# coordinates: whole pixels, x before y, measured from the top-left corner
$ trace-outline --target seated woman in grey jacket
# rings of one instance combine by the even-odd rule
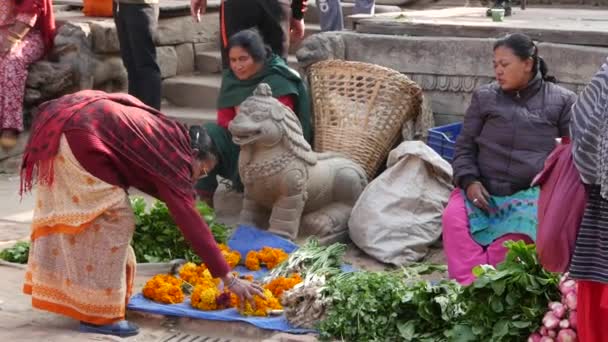
[[[443,239],[450,277],[463,284],[470,284],[475,278],[471,272],[474,267],[481,264],[498,264],[504,260],[506,249],[503,244],[508,240],[523,240],[530,242],[535,241],[537,221],[536,217],[539,188],[531,188],[531,181],[542,168],[545,160],[555,146],[555,138],[569,136],[570,110],[576,98],[574,93],[555,84],[555,78],[547,76],[547,66],[538,53],[538,48],[528,36],[521,34],[511,34],[497,41],[494,46],[494,66],[496,82],[478,88],[474,93],[465,117],[462,131],[456,142],[455,156],[453,162],[455,189],[452,194],[443,215]]]

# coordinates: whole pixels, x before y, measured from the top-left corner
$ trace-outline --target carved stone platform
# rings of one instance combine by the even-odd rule
[[[608,10],[538,8],[530,8],[524,11],[514,7],[514,14],[498,24],[485,16],[485,8],[475,7],[454,7],[443,9],[414,11],[406,10],[400,13],[379,14],[372,18],[354,18],[356,32],[324,33],[310,37],[296,55],[303,68],[316,61],[334,58],[378,64],[401,72],[419,84],[430,101],[437,125],[461,120],[474,89],[494,79],[492,48],[496,38],[512,32],[523,32],[537,40],[540,53],[548,65],[550,74],[556,76],[560,84],[579,93],[608,56]]]
[[[456,7],[434,10],[404,11],[400,13],[380,14],[372,19],[356,19],[357,32],[365,33],[418,36],[488,38],[494,38],[508,32],[522,32],[540,41],[563,44],[598,46],[608,46],[608,10],[565,8],[529,8],[524,10],[514,7],[512,16],[508,17],[502,22],[494,22],[485,15],[486,8],[478,7]]]

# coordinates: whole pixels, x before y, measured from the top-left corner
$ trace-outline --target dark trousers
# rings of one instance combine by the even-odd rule
[[[265,42],[272,50],[277,55],[287,58],[289,43],[289,37],[288,33],[291,14],[290,2],[285,0],[270,0],[273,1],[278,1],[283,11],[283,18],[279,18],[279,13],[269,13],[269,9],[264,6],[264,0],[223,0],[220,11],[220,21],[221,47],[223,67],[227,68],[229,65],[227,46],[229,38],[236,33],[243,30],[253,28],[257,28]]]
[[[128,92],[149,106],[160,110],[161,100],[161,72],[158,64],[154,39],[156,32],[158,19],[158,4],[132,4],[118,3],[114,1],[114,15],[123,63],[128,73]]]

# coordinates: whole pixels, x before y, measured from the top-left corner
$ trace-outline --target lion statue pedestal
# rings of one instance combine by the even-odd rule
[[[230,123],[229,128],[235,143],[240,146],[239,165],[239,172],[245,188],[243,207],[240,218],[240,223],[260,227],[269,222],[268,231],[292,240],[300,236],[316,236],[323,245],[346,239],[348,232],[347,223],[354,205],[367,184],[367,178],[364,171],[359,165],[347,158],[335,153],[315,153],[304,138],[299,120],[291,110],[272,97],[271,88],[266,84],[259,84],[253,95],[242,103],[234,120]]]

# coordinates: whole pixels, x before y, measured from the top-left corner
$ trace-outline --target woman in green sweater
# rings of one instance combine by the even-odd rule
[[[238,172],[238,161],[239,147],[232,142],[232,138],[227,128],[236,115],[240,104],[251,95],[258,84],[265,83],[270,85],[274,97],[294,111],[300,120],[305,139],[312,144],[312,121],[310,113],[310,105],[308,93],[304,83],[297,72],[289,67],[281,57],[274,55],[264,43],[260,35],[254,30],[244,30],[232,36],[229,41],[228,48],[230,68],[223,73],[222,84],[218,101],[218,109],[217,122],[190,128],[200,136],[199,140],[210,152],[204,165],[207,176],[201,179],[196,185],[197,191],[202,200],[213,205],[213,195],[218,185],[217,175],[230,181],[233,189],[237,191],[242,191],[242,185]]]

